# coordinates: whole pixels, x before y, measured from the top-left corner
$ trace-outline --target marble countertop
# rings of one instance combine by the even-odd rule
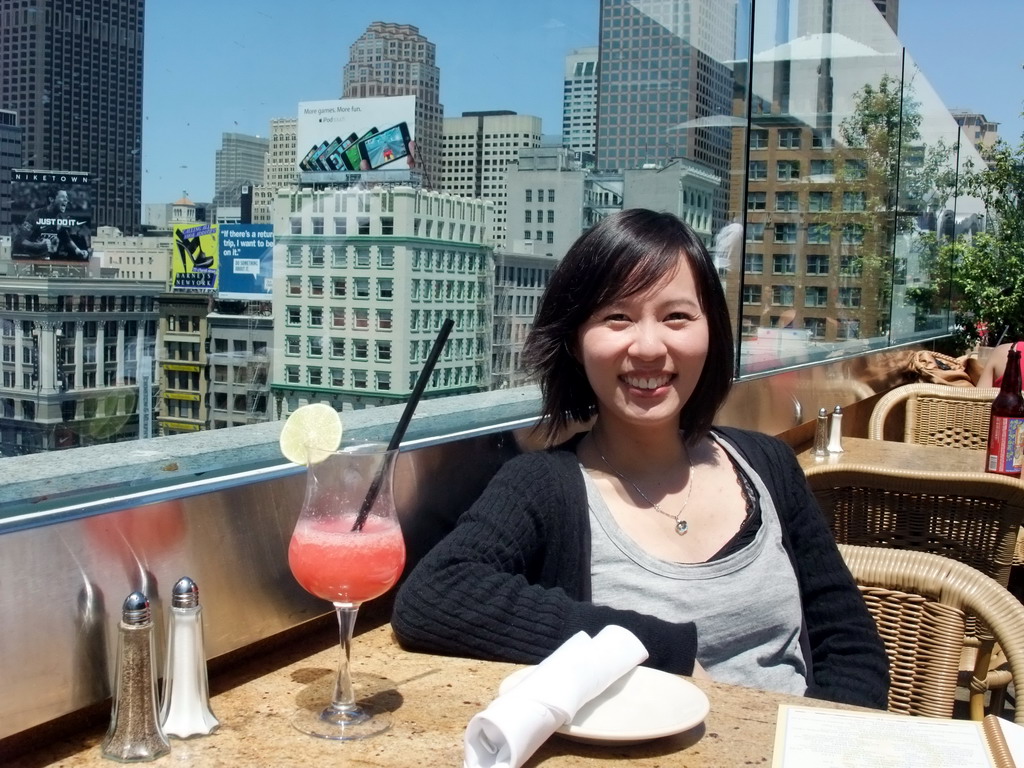
[[[259,655],[211,674],[212,707],[222,725],[213,735],[185,740],[171,739],[171,753],[151,764],[206,767],[338,765],[389,768],[462,765],[464,732],[469,719],[492,700],[502,679],[519,666],[406,652],[398,646],[387,623],[356,636],[351,660],[359,697],[373,695],[394,713],[392,730],[361,742],[335,742],[312,738],[293,729],[288,720],[297,706],[320,707],[329,699],[338,656],[336,630],[324,622],[319,629]],[[553,736],[525,765],[529,767],[561,768],[610,765],[625,760],[638,767],[767,765],[771,762],[778,705],[784,703],[832,707],[838,705],[704,681],[696,682],[710,698],[710,713],[703,724],[681,734],[636,745],[589,745]],[[36,735],[33,743],[4,765],[22,768],[60,766],[89,768],[112,765],[99,754],[107,720],[94,712],[93,723],[59,736]]]

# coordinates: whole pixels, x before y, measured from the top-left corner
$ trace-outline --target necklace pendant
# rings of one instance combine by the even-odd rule
[[[675,527],[676,534],[681,536],[686,534],[688,531],[688,524],[686,520],[677,520]]]

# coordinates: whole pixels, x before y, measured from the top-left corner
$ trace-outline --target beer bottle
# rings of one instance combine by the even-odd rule
[[[992,402],[987,452],[986,471],[1020,478],[1022,466],[1022,452],[1024,452],[1024,398],[1021,391],[1021,370],[1020,365],[1021,353],[1014,342],[1009,351],[999,393]]]

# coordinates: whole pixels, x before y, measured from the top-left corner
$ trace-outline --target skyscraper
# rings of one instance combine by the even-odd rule
[[[17,117],[17,113],[11,110],[0,110],[0,232],[9,233],[12,222],[11,215],[11,170],[22,165],[22,134]]]
[[[253,222],[271,223],[273,200],[280,188],[296,185],[298,176],[296,162],[296,144],[297,118],[271,118],[270,126],[269,149],[267,153],[263,179],[254,189]]]
[[[440,70],[436,67],[436,46],[424,37],[415,26],[374,21],[350,48],[350,58],[343,70],[343,98],[356,98],[411,95],[416,96],[415,124],[416,162],[424,174],[424,186],[437,188],[440,183],[440,169],[443,108],[439,101]]]
[[[515,162],[521,149],[539,147],[541,139],[541,119],[535,116],[519,115],[511,111],[463,112],[462,117],[443,119],[443,156],[440,184],[442,190],[461,196],[494,201],[493,235],[495,246],[506,245],[506,216],[507,200],[506,169],[510,163]]]
[[[266,157],[270,143],[268,139],[239,133],[222,133],[222,147],[216,151],[215,172],[215,192],[213,201],[214,207],[239,206],[241,199],[241,187],[246,184],[253,185],[262,183],[265,171]]]
[[[716,190],[715,219],[719,224],[724,220],[728,194],[727,186],[731,153],[729,128],[733,82],[730,61],[733,57],[735,33],[734,7],[716,0],[665,0],[642,2],[631,0],[600,0],[600,49],[597,142],[597,170],[608,171],[667,165],[673,158],[685,158],[706,166],[724,181]]]
[[[565,67],[563,101],[563,121],[562,125],[563,145],[574,151],[578,156],[582,153],[593,155],[596,151],[598,72],[598,47],[594,46],[574,50],[565,58]]]
[[[34,0],[30,7],[19,0],[0,0],[0,49],[5,52],[0,65],[0,108],[15,110],[24,131],[22,166],[31,169],[89,171],[96,185],[96,205],[92,219],[95,226],[111,225],[131,234],[138,231],[141,218],[141,145],[144,26],[144,0]]]

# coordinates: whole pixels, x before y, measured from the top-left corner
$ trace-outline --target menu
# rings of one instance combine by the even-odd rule
[[[897,715],[881,712],[862,712],[787,705],[780,705],[777,723],[772,768],[873,768],[880,765],[889,768],[963,768],[969,766],[992,768],[1015,768],[1013,753],[1020,757],[1024,742],[1024,729],[990,715],[983,722]]]

